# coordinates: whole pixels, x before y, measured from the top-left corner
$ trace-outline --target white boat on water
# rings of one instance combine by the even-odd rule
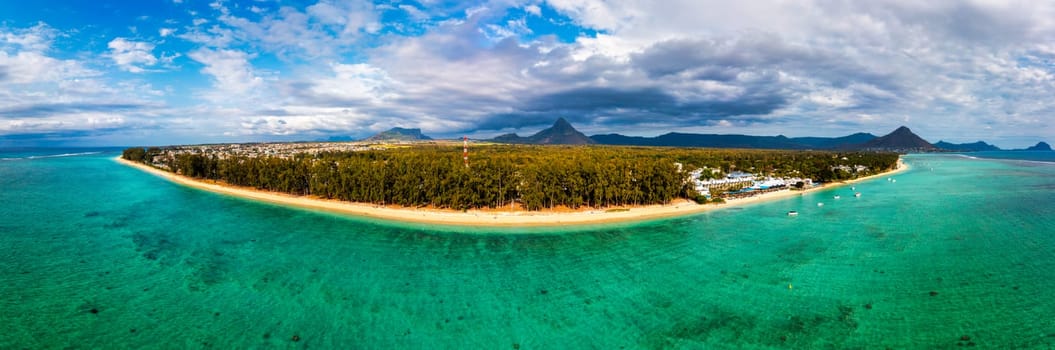
[[[816,204],[818,205],[816,206],[820,207],[824,206],[824,203],[822,202],[820,202]]]
[[[861,193],[859,192],[857,192],[853,195],[856,197],[861,197]]]
[[[832,198],[837,199],[841,199],[841,196],[840,195],[836,195]]]
[[[798,212],[796,211],[790,211],[786,214],[789,216],[797,216],[798,214]]]

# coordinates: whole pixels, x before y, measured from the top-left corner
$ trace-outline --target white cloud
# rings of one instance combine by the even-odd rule
[[[32,51],[43,51],[49,49],[55,37],[58,36],[58,32],[42,22],[32,27],[24,29],[18,29],[8,32],[0,32],[0,43],[8,47],[12,47]]]
[[[332,108],[318,108],[302,107],[300,108],[290,108],[289,114],[280,116],[271,116],[265,115],[239,118],[239,133],[243,135],[314,135],[321,136],[326,135],[320,131],[332,132],[337,131],[342,131],[347,134],[363,130],[363,122],[369,122],[373,117],[352,112],[346,109]]]
[[[333,76],[315,80],[310,90],[311,94],[324,99],[334,99],[348,101],[362,100],[372,103],[380,103],[384,100],[396,97],[392,90],[395,84],[385,71],[367,64],[332,64]]]
[[[100,72],[87,67],[80,61],[68,59],[59,59],[49,55],[53,38],[60,34],[45,24],[41,23],[33,27],[8,31],[0,27],[0,82],[12,84],[40,84],[55,83],[69,79],[78,79],[99,76]],[[5,84],[0,84],[0,91],[4,91]]]
[[[534,4],[531,4],[524,7],[524,11],[528,13],[532,14],[536,16],[541,16],[541,9],[538,5]]]
[[[159,36],[164,37],[170,36],[171,35],[175,33],[175,29],[171,28],[160,28],[159,31]]]
[[[354,44],[365,35],[377,34],[381,27],[378,10],[369,2],[360,0],[350,1],[338,1],[322,0],[315,4],[307,7],[302,11],[292,7],[282,7],[272,12],[261,11],[259,20],[242,17],[230,11],[219,2],[212,6],[220,12],[217,25],[207,28],[200,26],[206,22],[195,20],[196,27],[181,37],[196,42],[219,48],[232,44],[243,44],[259,48],[283,56],[297,56],[334,58],[341,52]]]
[[[321,0],[314,5],[307,7],[306,12],[317,21],[326,25],[333,25],[339,28],[339,38],[356,37],[362,32],[373,33],[380,29],[379,19],[372,3],[368,1],[356,0],[339,1],[327,0]]]
[[[429,15],[418,8],[412,5],[406,4],[401,4],[397,7],[403,10],[408,13],[409,16],[416,21],[422,21],[428,19]]]
[[[532,33],[532,30],[528,27],[524,18],[523,18],[506,21],[505,25],[486,24],[481,30],[485,35],[495,41],[499,41],[507,38],[518,37]]]
[[[153,43],[132,41],[120,37],[112,40],[107,45],[110,50],[110,56],[116,64],[124,70],[134,73],[141,73],[146,71],[144,67],[156,65],[159,60],[152,53],[155,47]]]
[[[7,30],[0,27],[0,88],[0,135],[21,134],[48,134],[63,135],[69,133],[76,135],[90,134],[97,130],[106,130],[144,123],[143,116],[157,105],[148,99],[153,90],[149,84],[141,83],[134,86],[126,86],[125,82],[113,82],[104,72],[90,68],[90,61],[58,58],[52,55],[51,38],[66,35],[52,30],[42,24],[32,28]]]
[[[57,59],[36,51],[20,51],[12,55],[0,50],[0,69],[3,75],[0,80],[12,84],[52,83],[68,79],[97,76],[102,73],[85,67],[80,61]]]
[[[224,99],[226,94],[246,95],[254,89],[262,85],[263,79],[256,75],[252,66],[249,61],[250,56],[242,51],[223,49],[207,49],[203,48],[189,53],[188,57],[204,65],[201,72],[213,77],[214,87],[219,91],[213,98]]]
[[[622,28],[622,23],[634,20],[634,14],[645,14],[638,8],[647,5],[639,3],[645,1],[614,1],[592,0],[548,0],[547,3],[555,9],[566,14],[585,27],[608,30],[618,30]],[[669,5],[665,2],[655,6],[659,7]]]

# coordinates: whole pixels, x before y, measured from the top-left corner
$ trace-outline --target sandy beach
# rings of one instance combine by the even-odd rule
[[[774,200],[859,182],[874,178],[889,176],[909,169],[899,158],[896,170],[844,182],[827,184],[801,191],[783,190],[740,199],[729,200],[724,203],[700,205],[688,200],[677,200],[671,204],[631,207],[624,210],[609,211],[602,209],[564,212],[548,211],[498,211],[476,210],[460,211],[436,209],[396,208],[363,203],[357,203],[293,195],[225,185],[193,179],[142,164],[129,161],[116,157],[118,162],[147,172],[183,185],[216,193],[290,206],[389,220],[443,225],[512,227],[523,226],[560,226],[620,222],[671,217]]]

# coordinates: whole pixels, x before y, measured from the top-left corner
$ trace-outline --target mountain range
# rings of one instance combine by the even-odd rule
[[[913,133],[906,127],[899,128],[890,134],[880,137],[866,133],[858,133],[841,137],[807,137],[789,138],[783,135],[773,136],[765,136],[680,133],[673,132],[654,137],[627,136],[619,134],[605,134],[588,137],[578,131],[563,118],[559,118],[550,128],[544,129],[529,137],[522,137],[515,134],[505,134],[489,140],[495,142],[529,144],[586,144],[691,147],[775,149],[799,149],[856,150],[862,149],[873,150],[885,150],[905,152],[934,151],[938,149]]]
[[[741,148],[792,149],[839,149],[866,142],[876,138],[873,134],[859,133],[837,138],[811,137],[789,138],[782,135],[776,136],[756,136],[732,134],[697,134],[673,132],[654,137],[625,136],[618,134],[593,135],[591,138],[600,144],[619,145],[694,147]]]
[[[990,151],[997,151],[1001,150],[1000,148],[982,141],[978,141],[974,143],[954,144],[943,141],[939,141],[933,145],[944,150],[959,152],[967,152]]]
[[[857,133],[840,137],[814,137],[758,136],[731,134],[701,134],[673,132],[653,137],[629,136],[618,134],[603,134],[588,136],[578,131],[565,118],[558,118],[551,127],[542,130],[530,136],[523,137],[513,133],[501,135],[486,141],[517,144],[550,144],[583,145],[587,144],[688,147],[776,149],[857,150],[868,150],[906,152],[957,152],[1000,151],[1000,148],[983,141],[972,143],[956,144],[943,141],[932,144],[912,132],[909,128],[902,126],[887,135],[878,136],[868,133]],[[433,140],[418,129],[394,128],[362,140],[371,142],[386,141],[404,141]],[[1050,145],[1044,142],[1020,151],[1051,151]]]

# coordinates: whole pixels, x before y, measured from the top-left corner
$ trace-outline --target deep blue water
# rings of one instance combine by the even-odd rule
[[[1055,152],[1051,151],[987,151],[985,152],[975,152],[965,153],[965,155],[981,158],[996,159],[1021,160],[1051,162],[1055,162]]]

